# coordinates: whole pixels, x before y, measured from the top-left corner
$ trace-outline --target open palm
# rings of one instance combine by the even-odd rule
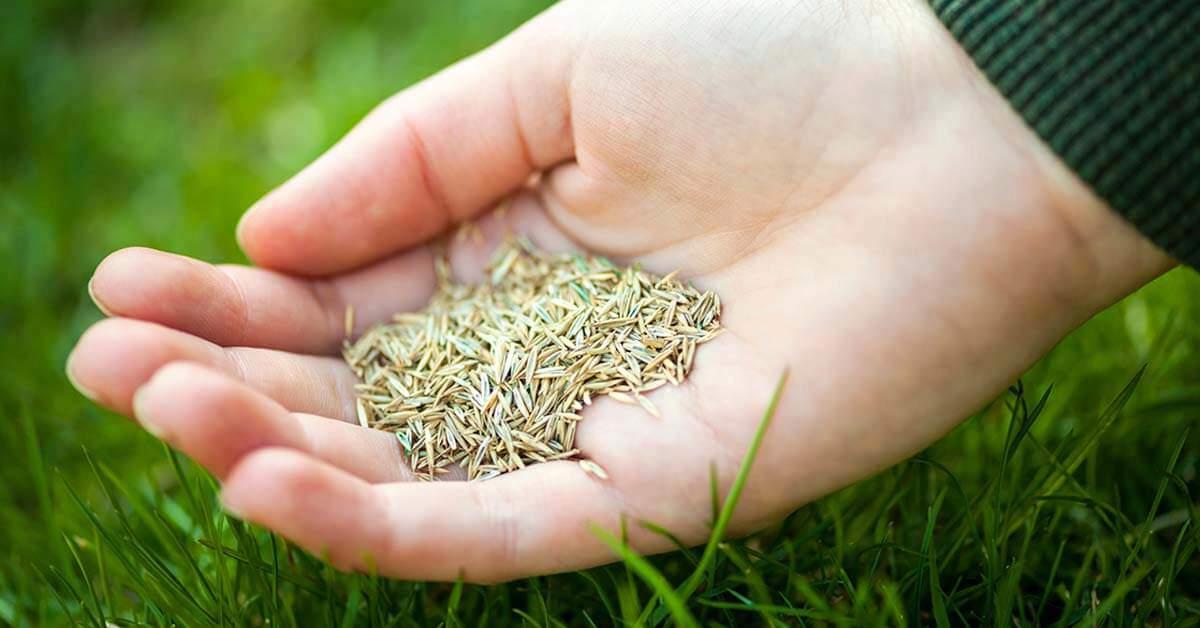
[[[728,488],[782,370],[792,375],[734,521],[734,532],[750,532],[806,502],[900,460],[943,434],[1080,321],[1165,269],[1169,262],[1108,212],[1050,156],[986,86],[920,1],[848,4],[843,2],[563,3],[494,46],[385,102],[327,154],[249,211],[237,235],[258,268],[213,265],[147,249],[120,250],[101,263],[91,287],[108,318],[89,330],[70,359],[69,372],[80,388],[201,462],[223,481],[226,507],[346,566],[407,578],[491,581],[595,565],[612,557],[587,524],[616,527],[621,517],[650,521],[692,544],[708,534],[710,468]],[[434,287],[432,239],[469,219],[479,231],[447,240],[454,273],[476,279],[495,245],[513,231],[546,248],[588,250],[681,276],[722,296],[726,334],[701,348],[688,381],[649,393],[662,418],[603,398],[585,410],[576,445],[611,476],[600,481],[569,461],[540,464],[483,483],[414,483],[394,437],[354,423],[354,375],[339,358],[346,306],[356,311],[356,331],[425,304]],[[631,525],[633,547],[649,553],[670,548],[667,539]]]

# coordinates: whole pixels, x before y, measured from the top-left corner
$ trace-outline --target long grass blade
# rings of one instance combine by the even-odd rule
[[[615,553],[656,593],[679,626],[699,628],[699,624],[687,608],[683,598],[677,594],[666,578],[643,557],[630,549],[627,544],[620,541],[610,533],[596,525],[591,530]]]

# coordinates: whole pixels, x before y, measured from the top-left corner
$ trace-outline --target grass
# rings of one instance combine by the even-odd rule
[[[94,408],[70,389],[60,370],[74,338],[98,316],[84,293],[89,272],[109,249],[142,243],[213,260],[240,259],[230,235],[243,207],[324,149],[382,97],[492,40],[537,10],[538,2],[355,3],[301,6],[274,0],[215,9],[207,3],[26,3],[19,0],[0,23],[0,107],[7,124],[0,143],[0,420],[0,624],[27,626],[133,624],[305,626],[715,624],[829,625],[1197,625],[1200,621],[1200,567],[1196,511],[1200,451],[1200,277],[1177,270],[1105,312],[1060,344],[1006,393],[917,457],[797,511],[748,541],[714,538],[704,547],[648,558],[635,557],[611,538],[624,561],[607,567],[490,587],[400,582],[338,573],[276,537],[220,515],[211,479],[124,420]],[[714,529],[737,496],[714,496]]]

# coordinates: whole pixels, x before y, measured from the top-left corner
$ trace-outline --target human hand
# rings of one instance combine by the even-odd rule
[[[223,500],[237,514],[278,531],[343,568],[368,568],[394,577],[490,581],[591,566],[613,558],[587,524],[615,527],[621,516],[654,522],[691,544],[708,535],[710,464],[723,491],[731,482],[781,370],[792,374],[735,516],[733,534],[749,533],[809,501],[912,455],[986,401],[1071,328],[1167,268],[1170,262],[1096,199],[1025,129],[920,1],[830,2],[565,2],[503,41],[385,102],[325,156],[249,210],[238,237],[257,268],[218,266],[144,249],[117,251],[98,267],[91,290],[108,318],[85,333],[67,366],[74,382],[100,403],[128,415],[211,470],[224,483]],[[353,376],[338,357],[345,306],[356,310],[357,329],[422,306],[434,288],[430,239],[471,218],[484,236],[450,241],[451,266],[464,279],[477,278],[490,250],[511,229],[550,249],[580,248],[680,275],[722,296],[726,334],[701,348],[689,380],[649,394],[663,417],[601,398],[584,412],[576,444],[611,476],[600,482],[569,461],[538,465],[482,483],[413,483],[393,436],[354,425]],[[671,549],[668,540],[633,525],[629,542],[643,553]],[[520,189],[504,212],[487,211],[513,189]]]

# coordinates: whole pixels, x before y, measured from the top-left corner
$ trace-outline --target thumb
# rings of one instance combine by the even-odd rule
[[[456,222],[470,217],[525,181],[533,173],[573,157],[567,85],[573,56],[574,28],[562,4],[545,12],[489,48],[386,100],[325,154],[252,207],[238,226],[238,239],[248,256],[257,264],[296,274],[319,275],[343,271],[423,242]]]

